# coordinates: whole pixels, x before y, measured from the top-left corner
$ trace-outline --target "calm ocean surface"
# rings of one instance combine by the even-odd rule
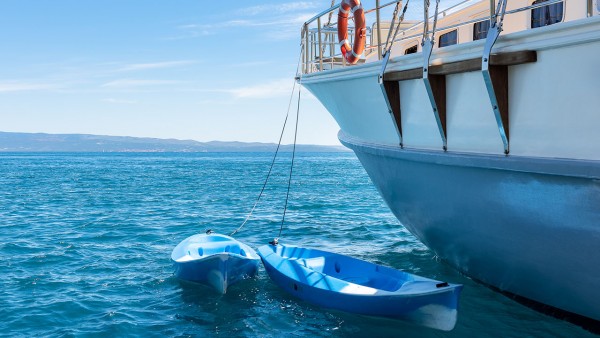
[[[377,319],[322,309],[292,298],[274,286],[261,266],[258,278],[232,286],[226,295],[217,295],[205,287],[180,282],[172,276],[171,251],[183,238],[209,229],[227,234],[240,225],[256,199],[271,161],[271,154],[256,153],[223,154],[0,154],[0,336],[213,336],[268,337],[291,336],[448,337],[595,337],[575,325],[540,314],[464,277],[440,261],[401,226],[388,210],[354,155],[350,153],[324,154],[299,154],[296,159],[288,212],[281,242],[320,248],[357,257],[433,278],[465,285],[460,304],[458,323],[454,331],[447,333],[390,320]],[[254,247],[265,244],[278,233],[285,194],[289,153],[275,165],[274,175],[252,219],[236,237]]]

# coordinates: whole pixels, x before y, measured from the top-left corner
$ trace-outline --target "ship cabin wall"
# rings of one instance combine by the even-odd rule
[[[458,35],[457,44],[467,43],[473,41],[473,36],[474,24],[469,24],[451,29],[443,29],[446,27],[476,19],[489,20],[490,10],[488,1],[482,1],[473,5],[455,12],[439,18],[437,28],[435,49],[439,48],[439,39],[441,35],[456,30]],[[531,29],[531,20],[532,10],[527,10],[504,16],[503,34],[507,34]],[[563,3],[563,18],[561,22],[567,22],[581,19],[587,17],[588,9],[586,0],[565,0]],[[396,42],[392,51],[392,57],[405,55],[410,48],[417,46],[416,52],[421,52],[422,48],[420,38],[412,38],[407,40]],[[532,5],[535,0],[512,0],[507,2],[507,11],[514,10]],[[411,29],[407,29],[403,32],[405,36],[410,36],[422,34],[422,25]],[[600,0],[593,0],[592,8],[592,12],[595,16],[600,14]],[[386,38],[389,23],[382,23],[382,38]],[[374,53],[367,57],[367,62],[376,60],[377,55]],[[414,24],[404,25],[402,26],[408,28]],[[377,30],[373,28],[373,33]]]

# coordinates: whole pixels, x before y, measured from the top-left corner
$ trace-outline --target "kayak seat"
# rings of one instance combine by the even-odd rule
[[[316,258],[298,259],[297,258],[297,262],[301,265],[305,267],[314,271],[322,273],[324,270],[325,265],[325,261],[323,257],[314,257]]]
[[[364,286],[369,286],[370,279],[368,277],[364,276],[345,276],[340,278],[338,278],[347,282]]]
[[[375,289],[384,290],[389,292],[393,292],[399,290],[405,283],[405,281],[397,279],[391,278],[377,278],[377,276],[347,276],[339,278],[347,282],[373,288]]]
[[[216,242],[208,242],[202,243],[202,245],[198,247],[198,252],[200,256],[207,256],[215,254],[224,253],[226,252],[241,255],[245,255],[245,251],[236,243],[232,241],[220,241]]]

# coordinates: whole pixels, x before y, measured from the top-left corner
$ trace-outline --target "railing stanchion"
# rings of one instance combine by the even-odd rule
[[[304,28],[305,32],[305,73],[308,74],[309,72],[309,37],[308,24],[305,24]]]
[[[376,0],[376,11],[377,31],[377,37],[378,55],[378,59],[381,60],[382,56],[381,36],[380,17],[380,7],[379,0]]]
[[[334,42],[337,36],[331,33],[330,34],[330,53],[331,65],[331,69],[335,68],[334,67],[335,55],[335,42]]]
[[[323,69],[323,52],[322,47],[321,28],[321,17],[317,18],[317,22],[318,28],[317,26],[318,40],[319,60],[319,71],[322,71]]]

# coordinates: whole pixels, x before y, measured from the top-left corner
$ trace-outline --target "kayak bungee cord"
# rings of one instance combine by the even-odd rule
[[[260,192],[251,210],[242,223],[242,224],[229,235],[231,237],[241,230],[250,218],[257,206],[262,196],[267,184],[269,179],[281,145],[282,140],[287,123],[296,86],[296,78],[294,78],[293,88],[292,89],[285,118],[277,146],[271,164]],[[304,50],[304,46],[302,46],[300,52],[297,65],[296,73],[297,75],[300,68],[301,58]],[[295,148],[295,140],[294,142],[294,150]],[[287,204],[287,198],[286,200],[286,206]]]

